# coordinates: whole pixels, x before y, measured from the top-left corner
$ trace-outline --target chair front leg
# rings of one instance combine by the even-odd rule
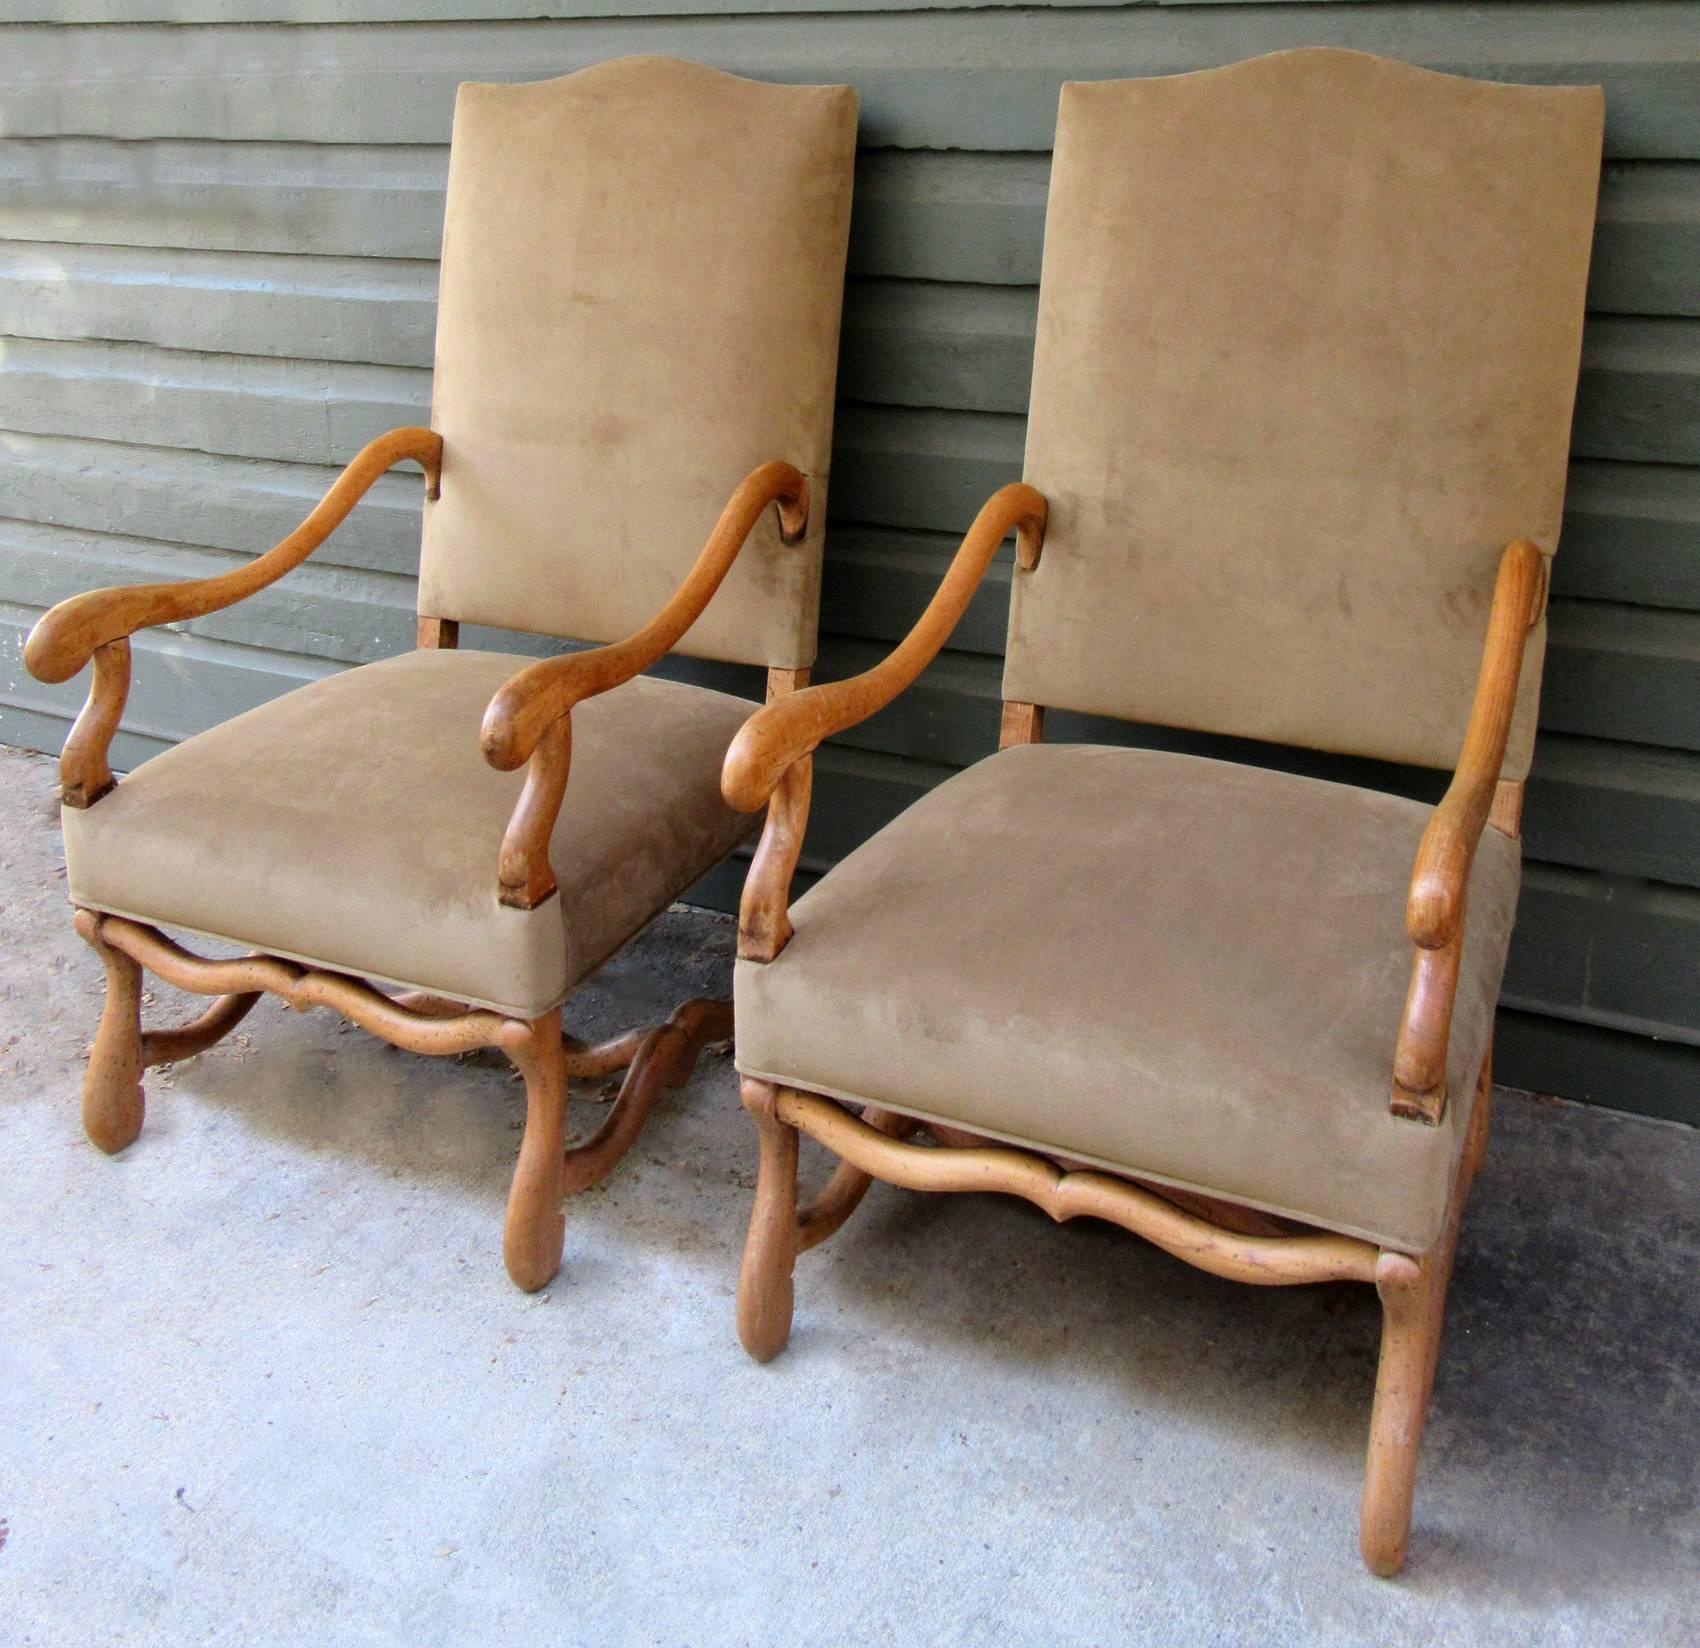
[[[111,1155],[127,1147],[140,1133],[144,1118],[142,1033],[140,1027],[141,967],[132,957],[102,941],[99,916],[88,910],[78,910],[74,919],[77,931],[99,956],[106,974],[105,1004],[86,1068],[82,1098],[82,1120],[88,1138],[103,1151]]]
[[[1481,1067],[1442,1235],[1435,1247],[1419,1259],[1384,1250],[1377,1263],[1375,1279],[1383,1310],[1383,1328],[1360,1522],[1360,1545],[1365,1564],[1378,1576],[1391,1577],[1403,1567],[1412,1517],[1417,1459],[1435,1377],[1443,1326],[1446,1296],[1454,1262],[1464,1204],[1485,1157],[1493,1096],[1490,1046]]]
[[[764,1363],[772,1359],[787,1343],[793,1316],[793,1273],[799,1246],[797,1184],[799,1137],[797,1130],[781,1120],[776,1113],[777,1092],[772,1084],[746,1077],[741,1080],[741,1100],[757,1123],[760,1145],[758,1183],[740,1272],[736,1323],[741,1344],[753,1359]]]
[[[1455,1234],[1454,1229],[1437,1249],[1417,1260],[1395,1253],[1384,1253],[1378,1266],[1376,1285],[1383,1307],[1383,1327],[1360,1520],[1360,1546],[1365,1565],[1379,1577],[1393,1577],[1404,1564],[1412,1517],[1417,1461],[1435,1376]]]
[[[564,1187],[566,1113],[568,1085],[559,1011],[529,1022],[508,1021],[499,1034],[499,1043],[525,1079],[527,1098],[525,1127],[507,1207],[503,1246],[505,1264],[511,1280],[529,1293],[543,1288],[558,1273],[563,1249],[565,1222],[561,1209]]]

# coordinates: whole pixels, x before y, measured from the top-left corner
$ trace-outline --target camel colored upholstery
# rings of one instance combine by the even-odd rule
[[[1042,564],[1015,577],[1003,693],[1011,699],[1450,769],[1460,754],[1500,551],[1521,536],[1550,552],[1558,540],[1601,148],[1603,100],[1599,89],[1490,85],[1339,50],[1304,50],[1168,78],[1065,85],[1051,177],[1025,476],[1050,502]],[[1528,771],[1545,628],[1532,635],[1504,775]]]
[[[1001,1139],[1231,1199],[1414,1253],[1437,1240],[1488,1037],[1516,906],[1520,859],[1516,843],[1489,829],[1476,857],[1449,1058],[1449,1101],[1440,1127],[1419,1126],[1389,1113],[1388,1084],[1413,952],[1404,928],[1405,893],[1428,806],[1375,792],[1196,757],[1121,748],[1035,745],[1008,749],[951,778],[854,852],[790,909],[796,935],[773,962],[736,966],[737,1066],[745,1073],[956,1125]]]
[[[629,58],[532,85],[462,85],[456,104],[444,231],[432,422],[445,441],[441,499],[426,505],[420,588],[422,614],[606,642],[635,632],[663,606],[701,548],[735,484],[761,463],[786,460],[808,475],[814,499],[804,543],[783,545],[771,510],[754,531],[713,602],[676,650],[746,664],[799,668],[813,662],[838,337],[856,126],[856,96],[847,86],[769,86],[667,58]]]
[[[719,760],[752,704],[717,692],[642,676],[574,708],[570,780],[550,848],[560,893],[528,912],[498,904],[495,881],[498,848],[525,776],[491,769],[479,749],[479,722],[489,698],[530,659],[509,654],[421,650],[326,678],[252,710],[147,761],[91,809],[63,811],[70,895],[76,905],[209,934],[281,956],[498,1009],[522,1020],[540,1016],[743,839],[759,821],[733,812],[719,798]]]

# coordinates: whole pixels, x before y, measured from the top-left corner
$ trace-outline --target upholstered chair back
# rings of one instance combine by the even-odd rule
[[[1482,84],[1337,49],[1286,52],[1212,71],[1063,88],[1049,201],[1025,478],[1050,500],[1042,563],[1015,578],[1003,692],[1011,699],[1450,769],[1460,754],[1501,550],[1521,536],[1552,552],[1560,525],[1601,146],[1603,103],[1598,90]],[[1504,776],[1520,779],[1529,765],[1545,629],[1531,638]]]
[[[419,610],[430,616],[601,642],[635,632],[663,606],[698,553],[735,485],[757,464],[784,459],[808,475],[814,500],[805,542],[785,545],[769,510],[708,609],[676,650],[743,663],[796,669],[814,659],[823,524],[857,106],[848,87],[767,85],[666,58],[623,59],[540,84],[461,86],[455,112],[444,232],[432,421],[445,440],[440,500],[426,505]]]

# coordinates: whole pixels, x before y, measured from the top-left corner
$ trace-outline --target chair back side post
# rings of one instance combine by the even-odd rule
[[[1520,817],[1524,799],[1525,781],[1501,779],[1497,785],[1487,824],[1512,840],[1520,839]]]
[[[455,650],[459,643],[459,623],[455,620],[420,615],[417,622],[417,648],[422,649]]]
[[[1006,699],[1002,706],[999,742],[1000,750],[1022,745],[1039,743],[1043,740],[1044,706]]]

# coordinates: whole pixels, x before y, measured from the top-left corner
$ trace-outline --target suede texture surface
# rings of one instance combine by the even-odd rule
[[[1476,856],[1448,1067],[1449,1105],[1439,1128],[1396,1118],[1388,1111],[1394,1050],[1414,954],[1403,920],[1412,863],[1430,808],[1376,792],[1196,757],[1104,747],[1039,745],[1007,749],[945,782],[839,864],[791,909],[796,936],[772,963],[736,966],[737,1065],[744,1073],[883,1106],[1207,1192],[1415,1253],[1436,1240],[1490,1030],[1518,895],[1518,845],[1489,829]]]
[[[1519,536],[1553,551],[1559,534],[1601,149],[1603,98],[1598,88],[1506,86],[1438,74],[1357,53],[1326,49],[1280,53],[1208,72],[1063,87],[1050,187],[1025,475],[1050,501],[1042,563],[1015,576],[1003,692],[1006,698],[1448,769],[1460,755],[1501,550]],[[1531,635],[1505,776],[1528,770],[1545,628]]]
[[[446,995],[528,1019],[541,1015],[760,824],[726,807],[719,794],[719,762],[752,703],[707,689],[640,677],[574,708],[570,777],[550,849],[560,892],[530,912],[497,902],[498,847],[525,776],[491,769],[479,749],[479,722],[490,697],[531,658],[499,653],[422,650],[334,675],[257,708],[150,759],[89,810],[63,810],[70,896],[75,904],[215,936],[336,970]]]
[[[786,546],[768,509],[706,612],[679,645],[680,652],[776,668],[813,663],[857,105],[849,87],[765,85],[669,58],[621,59],[540,84],[462,86],[456,104],[445,215],[432,420],[444,439],[441,499],[426,504],[419,610],[433,616],[596,641],[618,640],[649,621],[688,571],[736,485],[757,465],[783,459],[809,476],[813,501],[804,541]]]

